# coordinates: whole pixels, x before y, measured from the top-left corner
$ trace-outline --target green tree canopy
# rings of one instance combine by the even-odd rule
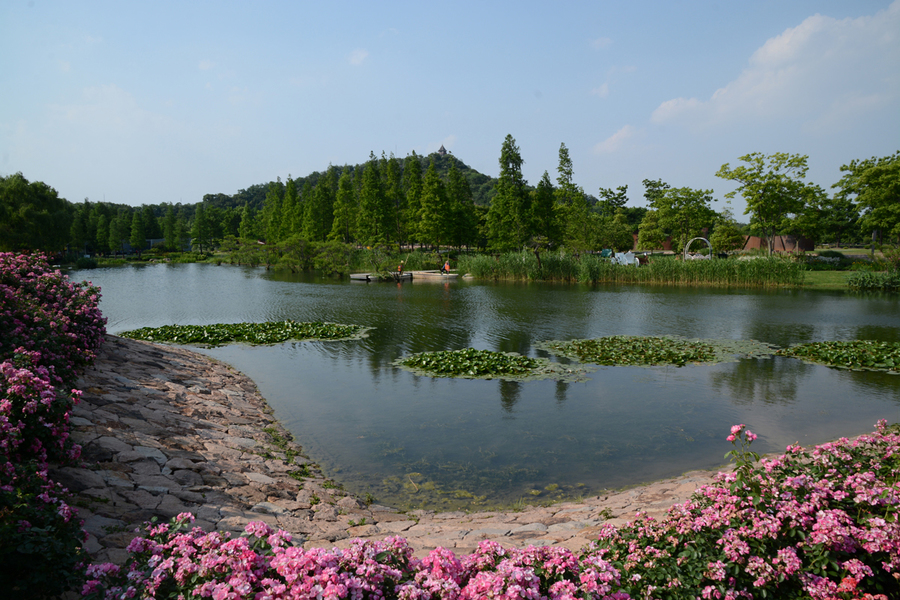
[[[745,214],[752,214],[751,225],[757,228],[767,240],[769,254],[773,253],[775,237],[779,231],[787,226],[789,219],[801,213],[815,190],[803,182],[808,170],[806,155],[779,153],[769,155],[756,152],[740,157],[745,164],[732,169],[728,163],[724,164],[715,176],[737,182],[739,186],[737,190],[727,193],[726,198],[734,198],[737,193],[741,194],[747,205]]]
[[[14,251],[29,250],[42,250],[50,252],[62,251],[71,237],[72,211],[68,202],[59,197],[55,189],[42,182],[30,182],[19,172],[7,177],[0,177],[0,250]]]
[[[900,150],[892,155],[880,158],[874,157],[863,160],[854,160],[848,165],[843,165],[840,170],[845,174],[832,188],[840,188],[835,197],[843,200],[855,198],[860,214],[860,225],[869,233],[879,231],[896,238],[900,238]]]

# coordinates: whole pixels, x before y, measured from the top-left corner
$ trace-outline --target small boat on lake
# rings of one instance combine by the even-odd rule
[[[354,273],[349,275],[351,280],[371,282],[376,282],[409,281],[413,279],[413,275],[412,272],[398,273],[388,272],[390,273]]]
[[[436,270],[424,270],[422,271],[412,271],[415,280],[425,279],[430,280],[440,280],[457,279],[459,275],[456,273],[446,273]]]

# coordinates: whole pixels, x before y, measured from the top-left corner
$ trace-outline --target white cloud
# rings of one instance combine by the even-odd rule
[[[212,60],[204,59],[199,62],[198,66],[199,70],[208,70],[212,69],[215,65],[215,64]]]
[[[366,60],[369,55],[369,51],[362,49],[357,49],[350,53],[349,59],[348,59],[351,65],[358,66],[362,64]]]
[[[159,131],[168,128],[169,122],[167,118],[142,109],[131,94],[113,84],[84,88],[81,102],[65,105],[51,105],[52,122],[64,128],[70,128],[75,131],[88,132],[92,138],[96,139],[105,135],[129,135],[139,132]]]
[[[590,93],[601,98],[606,98],[609,94],[609,83],[604,83],[598,87],[593,89]]]
[[[591,40],[590,44],[593,49],[598,50],[608,47],[613,43],[612,39],[606,37],[602,37],[592,40]]]
[[[652,114],[652,121],[659,123],[677,122],[696,127],[732,122],[747,123],[792,118],[802,122],[806,128],[827,127],[851,127],[853,120],[865,114],[865,109],[888,106],[900,97],[900,1],[896,0],[891,6],[873,16],[839,20],[819,15],[810,16],[800,24],[765,42],[749,59],[747,67],[737,78],[716,91],[708,100],[702,101],[696,98],[677,98],[665,101]]]
[[[621,149],[627,141],[633,138],[636,132],[634,128],[630,125],[626,125],[605,140],[595,145],[593,149],[595,153],[601,154],[612,153]]]

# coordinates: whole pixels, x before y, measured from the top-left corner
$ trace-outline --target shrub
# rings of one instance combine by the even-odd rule
[[[900,287],[900,271],[876,272],[859,271],[851,273],[847,280],[847,284],[851,289],[859,291],[897,291]]]
[[[67,493],[47,477],[48,461],[67,462],[78,457],[81,449],[69,439],[68,415],[81,393],[73,389],[78,369],[92,362],[105,330],[105,322],[97,306],[100,291],[88,284],[73,284],[58,271],[51,270],[43,257],[0,253],[0,590],[16,598],[45,598],[69,589],[83,577],[75,565],[82,560],[81,544],[83,537],[80,524],[65,501]]]

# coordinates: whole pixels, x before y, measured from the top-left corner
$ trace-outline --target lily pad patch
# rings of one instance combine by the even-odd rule
[[[827,341],[802,344],[777,351],[778,355],[797,358],[807,362],[821,364],[832,367],[856,370],[868,370],[883,371],[893,374],[900,374],[900,342],[882,342],[867,340],[857,340],[855,341]]]
[[[775,346],[752,340],[687,339],[674,336],[610,336],[599,338],[541,342],[534,347],[581,362],[609,366],[652,366],[667,365],[684,366],[688,364],[713,364],[751,357],[764,358],[774,354]]]
[[[245,343],[253,345],[266,345],[277,344],[292,340],[296,341],[313,340],[343,340],[364,338],[370,329],[362,326],[319,322],[296,322],[291,320],[273,322],[197,325],[170,325],[153,328],[142,328],[121,333],[122,337],[147,341],[202,345],[213,347],[231,343]]]
[[[583,381],[588,370],[581,366],[557,364],[542,358],[531,358],[518,354],[468,348],[461,350],[426,352],[399,359],[392,364],[419,375],[435,377],[450,377],[472,379],[497,379],[517,381],[524,381],[542,379],[552,379],[560,381]]]

